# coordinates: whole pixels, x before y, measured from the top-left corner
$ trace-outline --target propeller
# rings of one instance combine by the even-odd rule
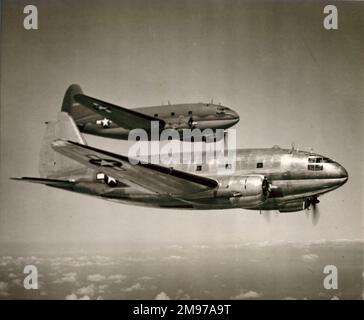
[[[193,116],[191,116],[188,121],[188,124],[191,129],[192,129],[196,126],[197,122],[194,121],[192,117]]]
[[[320,216],[320,212],[317,205],[320,201],[318,200],[316,196],[315,197],[309,198],[305,200],[305,207],[307,210],[311,210],[312,207],[312,222],[314,226],[318,224]]]

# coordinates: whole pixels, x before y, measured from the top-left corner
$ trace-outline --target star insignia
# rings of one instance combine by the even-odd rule
[[[108,128],[112,122],[112,121],[106,118],[105,118],[101,120],[97,120],[96,123],[96,124],[101,125],[102,125],[103,128]]]

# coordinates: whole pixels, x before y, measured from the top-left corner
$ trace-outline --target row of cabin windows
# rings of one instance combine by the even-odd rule
[[[188,115],[192,115],[193,112],[192,111],[188,111]],[[155,115],[154,113],[154,117],[157,118],[159,118],[157,117],[159,116],[157,112]],[[175,116],[175,112],[171,112],[171,116]]]
[[[263,164],[264,163],[260,162],[256,164],[256,168],[263,168]],[[226,165],[225,163],[225,169],[232,169],[232,164],[227,163]],[[202,165],[197,165],[196,167],[196,171],[202,171]]]
[[[314,164],[309,164],[308,166],[308,170],[313,171],[322,171],[323,169],[323,165],[316,165],[318,164],[312,165]],[[263,168],[263,164],[262,162],[258,162],[256,165],[256,168]],[[196,167],[196,171],[202,171],[202,165],[197,165]],[[225,169],[231,169],[232,167],[232,165],[230,164],[225,164]]]

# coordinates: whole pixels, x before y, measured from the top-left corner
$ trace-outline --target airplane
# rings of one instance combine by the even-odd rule
[[[319,197],[342,186],[348,179],[348,174],[344,167],[332,159],[315,153],[277,147],[261,149],[238,149],[236,153],[235,172],[231,173],[231,163],[224,163],[224,159],[205,163],[175,165],[173,168],[151,163],[130,164],[129,157],[88,146],[72,117],[64,112],[59,112],[57,120],[48,122],[40,154],[40,178],[29,177],[11,178],[17,180],[43,184],[52,187],[89,195],[112,201],[129,204],[172,209],[195,209],[200,210],[241,208],[261,211],[268,210],[277,210],[281,212],[294,212],[312,208],[314,216]]]
[[[128,138],[130,130],[136,128],[145,129],[150,140],[155,139],[151,134],[153,120],[158,126],[158,132],[157,137],[159,140],[159,132],[166,129],[173,129],[177,130],[180,136],[180,140],[184,140],[183,133],[183,129],[211,129],[214,131],[221,129],[225,130],[236,124],[240,119],[238,114],[228,107],[211,103],[195,103],[173,104],[157,106],[143,107],[129,109],[111,104],[107,102],[84,95],[80,86],[76,84],[72,84],[67,90],[64,96],[62,107],[62,111],[66,112],[72,116],[81,132],[104,137],[124,140]],[[212,138],[220,138],[217,135]],[[221,139],[225,136],[221,134]]]

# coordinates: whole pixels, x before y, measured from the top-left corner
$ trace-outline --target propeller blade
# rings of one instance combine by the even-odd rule
[[[315,204],[317,203],[312,203],[312,222],[315,227],[318,224],[320,216],[320,212],[317,205]]]

